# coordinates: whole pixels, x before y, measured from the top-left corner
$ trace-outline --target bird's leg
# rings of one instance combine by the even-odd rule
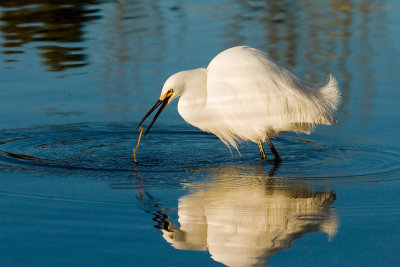
[[[266,158],[266,157],[262,144],[261,140],[260,142],[259,140],[258,145],[260,152],[260,157],[263,162]]]
[[[272,142],[268,136],[266,139],[266,140],[269,147],[274,156],[274,160],[278,162],[282,161],[281,160],[281,159],[274,146]]]

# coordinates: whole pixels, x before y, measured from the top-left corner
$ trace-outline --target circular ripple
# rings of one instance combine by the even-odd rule
[[[79,124],[77,125],[70,125],[36,128],[29,128],[3,132],[0,136],[0,163],[4,166],[12,167],[21,166],[28,168],[57,168],[74,170],[114,172],[118,171],[131,172],[136,165],[133,160],[132,149],[136,144],[138,133],[133,126],[90,124]],[[197,131],[183,131],[179,129],[172,131],[159,127],[158,131],[154,131],[143,139],[136,155],[140,161],[139,165],[147,172],[165,172],[183,170],[213,163],[223,162],[224,158],[231,158],[230,155],[214,136]],[[215,149],[211,143],[218,144],[219,148]],[[223,153],[215,153],[218,149]],[[205,154],[212,156],[205,158]]]
[[[133,125],[103,124],[74,124],[70,125],[41,127],[4,131],[0,133],[0,169],[23,169],[32,171],[67,170],[82,173],[95,171],[104,175],[115,175],[115,172],[126,172],[139,171],[143,173],[155,173],[157,182],[174,177],[174,173],[230,166],[255,166],[259,163],[257,146],[253,144],[243,145],[240,149],[242,157],[235,151],[230,152],[215,136],[196,131],[190,131],[178,128],[171,129],[159,126],[143,139],[137,154],[139,163],[135,164],[132,157],[132,148],[135,146],[138,134]],[[339,146],[331,145],[318,141],[295,138],[288,136],[283,136],[273,140],[284,161],[279,164],[274,164],[272,160],[268,160],[261,165],[266,175],[284,178],[321,179],[359,179],[357,181],[399,179],[400,167],[398,161],[400,153],[396,151],[362,146]]]
[[[375,181],[392,179],[395,180],[400,180],[400,165],[398,160],[400,157],[400,153],[386,149],[364,146],[338,146],[338,147],[317,142],[310,144],[307,140],[308,146],[300,143],[288,147],[291,151],[287,157],[287,161],[283,161],[283,167],[284,171],[279,174],[283,176],[296,178],[297,177],[317,179],[331,179],[341,180],[346,179],[362,181],[371,180]]]

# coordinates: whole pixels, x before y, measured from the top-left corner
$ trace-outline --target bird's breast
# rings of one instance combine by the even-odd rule
[[[192,97],[181,97],[178,103],[178,111],[181,117],[188,123],[194,126],[199,128],[204,131],[210,131],[210,127],[213,119],[210,115],[208,111],[205,107],[205,102],[198,98]]]

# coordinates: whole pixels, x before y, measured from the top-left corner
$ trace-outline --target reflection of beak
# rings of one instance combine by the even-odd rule
[[[147,113],[140,122],[137,128],[141,127],[140,126],[144,121],[157,107],[161,105],[160,109],[157,112],[147,129],[144,135],[146,135],[150,129],[157,119],[158,117],[168,104],[169,100],[172,95],[172,93],[167,93],[163,95],[162,95],[159,100],[156,101],[156,102],[151,109]]]

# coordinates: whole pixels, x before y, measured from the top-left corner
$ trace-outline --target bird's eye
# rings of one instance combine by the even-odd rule
[[[169,93],[173,93],[175,91],[173,89],[169,89],[168,92]]]

